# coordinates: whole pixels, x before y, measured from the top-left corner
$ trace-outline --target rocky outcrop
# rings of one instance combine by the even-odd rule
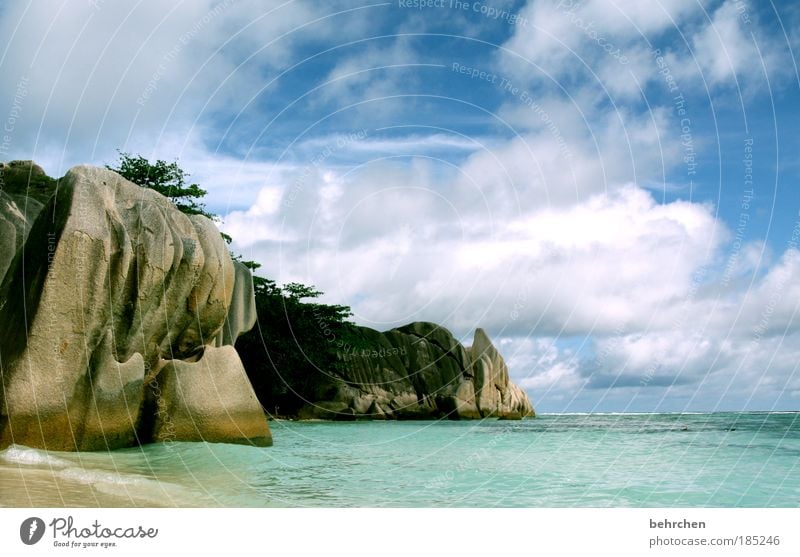
[[[5,275],[16,253],[20,251],[32,224],[45,202],[55,190],[55,182],[47,176],[42,169],[31,161],[14,161],[10,163],[0,163],[0,283]]]
[[[247,271],[234,264],[215,225],[205,217],[184,215],[162,195],[130,183],[111,171],[85,166],[73,167],[66,176],[44,188],[43,172],[30,163],[12,163],[1,168],[4,183],[0,191],[1,269],[0,306],[0,448],[12,443],[57,450],[113,449],[151,441],[196,440],[272,444],[268,425],[232,344],[255,321],[252,282]]]
[[[427,419],[445,417],[452,419],[475,419],[489,417],[516,419],[534,415],[534,410],[526,394],[509,380],[508,369],[502,357],[482,329],[476,330],[472,347],[464,347],[446,329],[431,323],[418,322],[382,333],[368,328],[356,327],[353,340],[342,348],[339,355],[342,364],[334,379],[335,393],[331,400],[314,401],[302,408],[299,418],[344,419]]]

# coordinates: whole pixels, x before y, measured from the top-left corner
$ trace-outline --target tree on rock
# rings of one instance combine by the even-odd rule
[[[119,162],[117,166],[106,165],[107,168],[119,174],[128,180],[140,186],[152,189],[170,199],[181,212],[192,215],[197,214],[214,219],[218,216],[207,211],[205,205],[199,201],[208,192],[195,183],[186,184],[189,174],[179,167],[177,161],[169,163],[159,159],[154,164],[142,156],[119,151]]]
[[[140,186],[152,189],[170,199],[179,211],[189,215],[201,215],[207,217],[216,222],[220,219],[216,214],[209,212],[200,200],[208,193],[196,183],[187,183],[189,176],[179,165],[177,161],[169,162],[159,159],[152,163],[142,156],[119,151],[119,161],[117,165],[105,165],[108,169],[116,172],[126,179]],[[222,236],[227,243],[231,243],[231,236],[221,232]]]
[[[271,280],[254,276],[255,295],[259,326],[239,337],[236,346],[260,403],[271,414],[294,416],[307,403],[320,400],[329,400],[336,392],[335,376],[340,364],[337,354],[352,326],[348,321],[352,311],[348,306],[324,304],[314,300],[323,294],[312,287],[297,283],[290,283],[281,287]]]

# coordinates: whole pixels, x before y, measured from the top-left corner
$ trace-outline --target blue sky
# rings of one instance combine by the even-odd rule
[[[419,319],[443,323],[468,342],[475,327],[485,327],[507,358],[513,379],[523,385],[540,411],[663,411],[734,409],[799,409],[800,320],[795,316],[800,293],[798,161],[798,108],[800,84],[795,56],[800,6],[749,1],[632,0],[438,2],[420,7],[415,2],[261,2],[232,0],[162,3],[144,0],[124,6],[98,0],[94,2],[5,2],[0,9],[3,42],[0,63],[6,85],[0,93],[6,131],[0,159],[33,158],[56,176],[75,164],[112,162],[117,148],[180,162],[209,192],[209,205],[235,240],[233,248],[262,263],[264,273],[281,281],[297,280],[318,285],[331,302],[351,304],[359,323],[383,329]]]

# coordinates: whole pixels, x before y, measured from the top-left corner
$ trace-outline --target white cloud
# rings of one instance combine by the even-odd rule
[[[640,103],[649,84],[660,79],[653,52],[657,49],[664,54],[682,90],[734,86],[745,92],[755,91],[764,84],[764,70],[771,79],[786,74],[785,55],[780,39],[759,24],[749,3],[731,0],[707,2],[680,0],[674,2],[652,1],[592,0],[584,2],[567,0],[559,2],[529,2],[523,11],[531,24],[517,27],[498,58],[505,72],[533,84],[576,97],[591,91],[597,100],[609,99],[616,103]]]
[[[293,280],[311,280],[338,300],[358,300],[353,309],[364,322],[393,324],[422,319],[442,321],[462,332],[480,325],[496,331],[521,331],[536,326],[539,334],[559,334],[614,329],[620,321],[648,322],[661,305],[683,297],[691,287],[692,275],[726,235],[714,218],[711,207],[680,201],[660,206],[646,190],[632,186],[592,195],[577,204],[562,206],[530,205],[523,211],[503,203],[500,195],[485,196],[482,203],[475,203],[476,191],[467,189],[460,180],[440,182],[426,177],[428,163],[405,168],[376,163],[360,173],[338,178],[338,195],[326,197],[313,187],[303,193],[302,211],[285,203],[277,213],[267,215],[258,204],[245,213],[228,215],[227,223],[245,222],[251,237],[244,243],[273,267],[268,272]],[[525,299],[523,316],[512,322],[509,314],[521,297]],[[255,241],[258,223],[267,231],[262,248]]]
[[[535,392],[537,397],[548,398],[556,393],[573,392],[583,387],[587,380],[580,375],[579,360],[568,350],[560,350],[557,345],[557,340],[552,338],[505,338],[500,341],[500,349],[506,356],[507,363],[512,371],[512,378],[523,388]]]
[[[536,109],[516,103],[505,107],[499,112],[507,121],[515,123],[520,135],[512,140],[471,155],[463,168],[465,176],[487,195],[504,196],[509,200],[514,199],[527,210],[534,207],[579,203],[594,193],[613,190],[627,183],[663,182],[663,176],[679,162],[679,143],[670,125],[666,110],[655,108],[650,113],[637,114],[622,110],[599,115],[593,114],[590,108],[546,97],[538,100]]]
[[[736,77],[745,65],[752,69],[757,58],[756,50],[750,37],[743,28],[736,6],[733,2],[726,2],[714,12],[710,23],[692,37],[694,58],[702,68],[704,77],[712,84],[724,82]]]
[[[688,17],[702,9],[702,3],[695,0],[674,0],[667,2],[660,0],[591,0],[584,2],[565,1],[557,3],[561,10],[574,11],[587,22],[595,22],[597,27],[611,35],[626,37],[634,37],[643,34],[656,34],[668,30],[681,23]]]
[[[61,173],[74,164],[113,159],[114,150],[145,141],[151,153],[161,156],[161,141],[175,132],[193,138],[194,128],[222,111],[229,120],[247,108],[278,70],[298,61],[294,57],[297,45],[364,31],[369,10],[352,10],[337,16],[343,7],[328,4],[325,10],[308,1],[262,3],[251,0],[206,0],[168,5],[156,0],[144,0],[123,9],[110,2],[63,2],[57,9],[52,2],[13,3],[5,7],[0,22],[0,34],[9,38],[0,65],[7,82],[14,83],[24,77],[28,79],[27,93],[14,133],[12,155],[49,161],[52,173]],[[11,106],[14,88],[6,87],[0,95],[0,106]],[[213,146],[221,138],[204,136]]]
[[[753,7],[746,1],[725,0],[710,13],[706,13],[703,21],[685,34],[688,48],[676,47],[663,49],[679,82],[691,87],[734,88],[742,95],[752,95],[763,91],[767,79],[771,81],[771,87],[778,87],[789,70],[782,61],[786,55],[780,40],[774,32],[760,25],[754,15]]]
[[[655,75],[651,60],[648,66],[642,59],[642,49],[656,41],[662,33],[680,26],[703,9],[696,0],[679,0],[667,3],[657,0],[648,1],[592,0],[584,2],[566,0],[558,2],[528,2],[522,13],[529,23],[516,28],[512,38],[503,46],[511,52],[504,52],[500,60],[509,71],[518,76],[545,83],[551,80],[572,90],[570,83],[580,76],[581,87],[604,88],[627,97],[638,94],[637,82],[628,75],[632,71],[639,76],[639,83],[644,85],[649,73]]]
[[[396,95],[402,90],[403,83],[413,76],[413,72],[407,68],[417,57],[406,41],[401,38],[394,38],[387,44],[389,39],[377,38],[357,47],[357,54],[350,55],[340,60],[327,76],[321,98],[340,106],[358,100],[364,100]],[[375,110],[373,104],[366,110]]]

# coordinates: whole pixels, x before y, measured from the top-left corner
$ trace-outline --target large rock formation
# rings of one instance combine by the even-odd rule
[[[0,359],[0,448],[13,443],[58,450],[112,449],[150,441],[197,440],[271,444],[269,428],[232,343],[255,322],[252,281],[246,268],[233,262],[215,225],[205,217],[184,215],[162,195],[130,183],[111,171],[85,166],[75,167],[57,182],[49,179],[30,162],[5,164],[0,170]]]
[[[334,383],[334,395],[328,400],[313,401],[300,411],[300,418],[345,419],[369,418],[376,419],[426,419],[444,417],[452,419],[474,419],[488,417],[515,419],[534,415],[534,410],[526,394],[510,381],[506,364],[483,330],[476,329],[472,347],[464,347],[446,329],[431,323],[418,322],[382,333],[368,328],[356,327],[354,341],[343,347],[339,355],[343,365],[335,377],[326,377]]]

